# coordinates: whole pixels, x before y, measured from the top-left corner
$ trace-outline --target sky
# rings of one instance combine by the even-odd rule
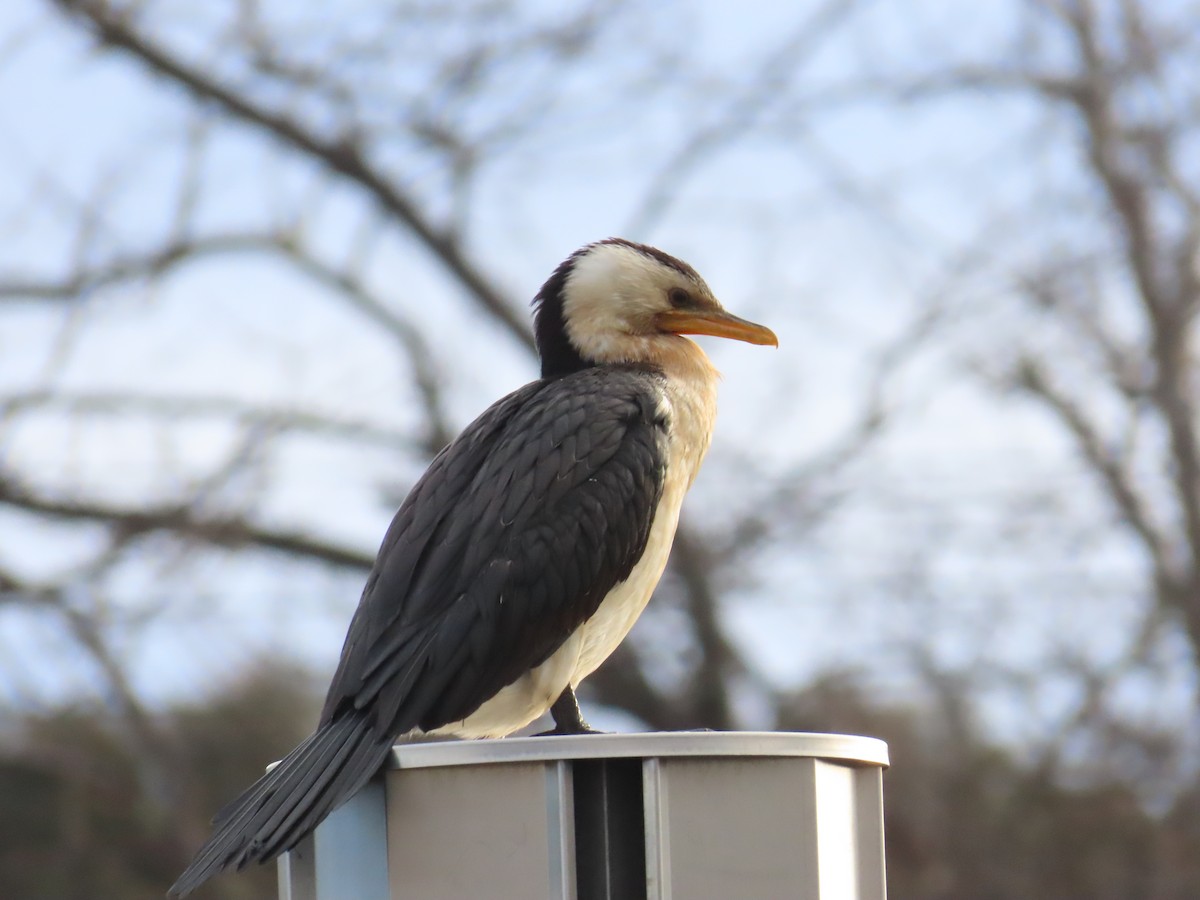
[[[1074,527],[1109,515],[1075,465],[1068,442],[1036,409],[991,395],[961,372],[966,340],[1002,361],[1029,322],[1014,315],[999,265],[962,266],[959,258],[1072,164],[1057,129],[1020,101],[892,106],[860,101],[818,118],[788,96],[813,103],[897,69],[920,71],[927,60],[984,54],[1014,33],[1009,4],[863,3],[864,16],[791,66],[793,89],[764,104],[751,121],[755,133],[689,170],[673,155],[682,135],[742,110],[720,92],[787,44],[793,7],[709,2],[623,19],[596,63],[563,70],[567,91],[546,90],[557,69],[509,70],[460,116],[482,130],[543,101],[550,126],[517,136],[483,171],[464,222],[473,252],[519,297],[530,297],[556,263],[579,244],[647,223],[641,237],[694,263],[730,309],[775,328],[780,351],[706,343],[725,378],[717,440],[688,506],[700,523],[754,494],[737,468],[749,452],[767,472],[785,472],[833,447],[857,416],[878,350],[899,341],[933,297],[957,319],[984,312],[985,331],[949,330],[887,379],[885,397],[902,415],[883,446],[843,476],[859,487],[839,513],[814,531],[773,543],[756,556],[757,579],[730,587],[726,621],[769,680],[792,684],[832,666],[862,667],[879,690],[901,695],[913,686],[899,648],[921,638],[947,666],[969,668],[981,657],[1035,667],[1079,621],[1071,604],[1042,602],[1048,593],[1083,583],[1107,612],[1078,636],[1091,654],[1115,655],[1137,610],[1142,561],[1128,542],[1108,534],[1071,553]],[[275,261],[249,257],[203,261],[156,285],[96,293],[65,329],[58,311],[6,308],[0,318],[0,392],[30,389],[170,391],[324,410],[400,433],[414,421],[405,365],[387,339]],[[166,228],[184,106],[125,62],[94,52],[35,0],[15,0],[0,9],[0,164],[21,176],[0,182],[1,271],[37,271],[63,264],[75,239],[63,217],[97,190],[110,197],[104,229],[114,244],[134,245]],[[125,645],[140,689],[157,702],[188,694],[278,646],[329,669],[360,586],[358,576],[205,552],[177,555],[153,545],[111,575],[114,596],[143,596],[167,610],[148,632],[132,616]],[[210,227],[261,222],[304,207],[303,236],[334,259],[372,241],[370,280],[395,307],[455,337],[430,349],[455,375],[446,386],[449,415],[459,425],[536,373],[527,351],[456,299],[442,272],[395,235],[377,235],[371,213],[349,190],[322,188],[306,166],[280,162],[269,144],[235,129],[213,129],[198,220]],[[138,420],[119,428],[42,416],[0,431],[0,464],[19,466],[52,490],[114,497],[183,496],[239,435],[215,415],[163,430]],[[420,472],[416,461],[381,442],[286,441],[261,482],[264,519],[308,529],[369,553],[383,532],[400,488]],[[0,651],[13,699],[40,704],[88,690],[91,672],[43,663],[71,652],[54,622],[0,610]],[[0,561],[37,577],[85,557],[97,537],[0,513]],[[374,90],[424,90],[412,59],[378,67],[359,59],[352,74]],[[436,199],[446,174],[425,155],[397,143],[405,188]],[[678,200],[650,224],[638,212],[647,187],[675,165],[683,171]],[[161,19],[180,42],[197,41],[219,6],[175,5]],[[1056,486],[1051,502],[1015,517],[997,501],[1047,486]],[[1195,687],[1181,674],[1153,691],[1165,710],[1187,703]],[[913,565],[931,585],[925,602],[894,600]],[[315,48],[325,39],[316,5],[293,7]],[[1052,716],[1070,704],[1070,686],[1049,686],[1040,698]],[[990,706],[998,729],[1021,724],[1011,697]],[[1025,252],[1022,240],[1008,235],[982,257]],[[667,69],[648,67],[644,46],[667,46]],[[671,52],[688,62],[682,78],[668,78]],[[214,64],[236,74],[236,58],[216,51]],[[367,109],[386,125],[388,107]]]

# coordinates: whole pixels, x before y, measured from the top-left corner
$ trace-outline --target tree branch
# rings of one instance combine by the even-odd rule
[[[693,131],[658,170],[626,227],[626,233],[634,236],[647,234],[661,218],[684,184],[700,166],[727,145],[741,138],[770,105],[788,98],[788,92],[782,89],[791,75],[802,66],[818,42],[853,13],[859,0],[827,0],[771,52],[765,54],[766,59],[750,82],[726,102],[725,107],[710,123]]]
[[[356,184],[407,227],[420,243],[438,259],[452,276],[498,323],[528,349],[534,346],[528,324],[470,258],[452,235],[436,228],[411,198],[404,195],[363,155],[362,148],[353,137],[323,138],[297,121],[265,107],[173,55],[136,26],[134,5],[122,10],[106,0],[50,0],[69,16],[79,17],[88,24],[101,44],[119,50],[140,61],[159,77],[182,88],[197,99],[215,104],[233,119],[269,135],[286,146]]]
[[[1134,485],[1133,480],[1122,461],[1106,447],[1103,438],[1078,404],[1052,385],[1041,364],[1027,355],[1018,363],[1015,379],[1018,386],[1045,404],[1068,430],[1093,472],[1101,478],[1107,493],[1123,519],[1137,534],[1150,556],[1155,570],[1166,584],[1177,584],[1184,575],[1178,571],[1166,537],[1161,534]]]
[[[129,281],[160,276],[182,262],[216,255],[258,252],[274,244],[273,239],[256,232],[244,232],[189,238],[179,237],[152,251],[115,257],[104,263],[88,267],[78,267],[67,276],[60,278],[11,277],[0,282],[0,300],[22,301],[35,300],[71,301],[98,290]]]
[[[421,450],[408,434],[367,421],[339,417],[333,414],[295,409],[267,408],[231,397],[207,396],[175,396],[113,392],[68,392],[46,389],[0,396],[0,418],[9,418],[32,412],[51,411],[82,415],[115,415],[150,416],[166,421],[190,418],[219,417],[248,427],[267,428],[277,432],[293,431],[327,435],[390,447],[407,447]]]
[[[223,547],[264,549],[353,569],[368,570],[373,562],[373,556],[298,533],[263,528],[239,516],[202,515],[185,505],[159,505],[135,509],[77,500],[58,499],[35,493],[22,486],[11,475],[0,472],[0,504],[66,521],[93,522],[110,526],[116,534],[124,538],[161,531]]]

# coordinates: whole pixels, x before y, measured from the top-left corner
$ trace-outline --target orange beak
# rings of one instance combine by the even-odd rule
[[[707,335],[733,339],[754,344],[778,347],[778,340],[775,334],[768,328],[733,315],[723,310],[714,309],[701,311],[685,310],[670,310],[659,313],[655,318],[657,326],[665,331],[677,334]]]

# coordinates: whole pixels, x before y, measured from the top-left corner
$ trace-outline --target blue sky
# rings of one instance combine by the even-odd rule
[[[1052,215],[1035,235],[1001,228],[1071,167],[1060,129],[1027,104],[995,98],[901,106],[865,101],[817,116],[780,94],[756,120],[759,130],[690,172],[676,204],[643,237],[695,263],[730,308],[771,325],[782,339],[779,353],[709,343],[725,378],[718,439],[688,506],[701,524],[745,497],[737,463],[751,452],[771,471],[785,471],[831,445],[855,417],[875,351],[904,332],[931,297],[983,328],[955,330],[898,372],[887,393],[903,416],[885,444],[847,475],[859,486],[841,514],[799,542],[776,542],[755,558],[756,578],[730,586],[727,622],[771,680],[791,683],[833,664],[861,666],[881,689],[903,694],[907,684],[897,648],[922,638],[946,664],[968,667],[979,657],[1031,667],[1080,621],[1070,604],[1044,602],[1048,592],[1084,583],[1108,614],[1089,620],[1078,638],[1100,656],[1112,654],[1137,606],[1141,558],[1118,536],[1100,536],[1078,553],[1056,523],[1088,523],[1107,516],[1056,429],[1030,407],[992,396],[962,371],[968,349],[1001,361],[1030,325],[1010,301],[1003,267],[1058,228]],[[786,36],[793,10],[779,4],[705,4],[623,23],[604,60],[569,74],[574,92],[549,111],[551,126],[524,136],[486,169],[468,219],[471,249],[519,297],[529,297],[561,257],[581,243],[625,230],[682,133],[725,114],[713,85],[733,85]],[[199,263],[156,285],[98,294],[81,314],[69,364],[53,378],[57,387],[152,389],[325,409],[403,429],[413,419],[404,366],[389,343],[325,294],[273,262],[247,258]],[[58,266],[71,239],[61,211],[102,186],[117,196],[106,221],[117,240],[135,244],[160,231],[179,156],[171,151],[186,110],[172,91],[148,86],[129,63],[95,53],[32,0],[0,8],[0,43],[23,33],[0,65],[0,163],[19,176],[0,183],[0,230],[7,242],[0,270]],[[130,628],[127,647],[140,687],[158,699],[192,690],[281,645],[328,669],[359,589],[358,577],[307,568],[282,575],[270,561],[231,562],[219,554],[149,555],[114,574],[115,596],[149,595],[169,610],[147,635]],[[129,498],[181,492],[236,436],[225,424],[202,420],[164,433],[143,422],[117,429],[44,420],[0,431],[0,462],[15,463],[57,489]],[[801,66],[794,92],[812,102],[899,70],[920,72],[929,60],[985,57],[1013,35],[1008,4],[930,4],[874,4]],[[385,447],[291,441],[272,457],[262,514],[370,550],[392,513],[380,497],[417,475],[417,463]],[[536,371],[525,350],[458,300],[441,271],[393,235],[385,235],[369,276],[391,303],[456,338],[432,349],[454,376],[446,386],[450,412],[459,425]],[[237,129],[216,129],[201,220],[212,226],[262,222],[318,195],[304,228],[311,241],[336,258],[371,231],[370,212],[344,188],[320,189],[305,165],[280,164],[270,145]],[[89,672],[41,665],[69,647],[50,624],[8,611],[0,615],[0,653],[16,697],[36,703],[88,687]],[[42,386],[62,334],[60,313],[32,308],[0,317],[0,391]],[[37,574],[86,552],[89,537],[0,516],[0,560]],[[690,60],[692,76],[621,94],[649,71],[635,49],[658,40]],[[997,501],[1056,485],[1053,509],[1015,516]],[[914,559],[934,589],[925,602],[894,603],[897,587]],[[419,193],[436,193],[441,172],[413,164],[404,185]],[[984,262],[962,272],[957,257],[982,239]],[[1193,686],[1182,681],[1154,702],[1184,703]],[[1011,698],[993,703],[999,722],[1013,723]],[[172,27],[184,34],[193,12],[180,6]],[[1049,684],[1042,700],[1050,709],[1065,702]]]

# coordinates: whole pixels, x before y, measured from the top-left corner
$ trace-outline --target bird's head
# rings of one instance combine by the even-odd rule
[[[668,343],[678,342],[680,335],[699,334],[731,338],[756,344],[778,346],[777,337],[768,329],[726,312],[700,276],[689,265],[657,249],[616,237],[585,246],[563,262],[535,297],[535,330],[543,377],[556,376],[597,364],[627,362],[654,362]]]

